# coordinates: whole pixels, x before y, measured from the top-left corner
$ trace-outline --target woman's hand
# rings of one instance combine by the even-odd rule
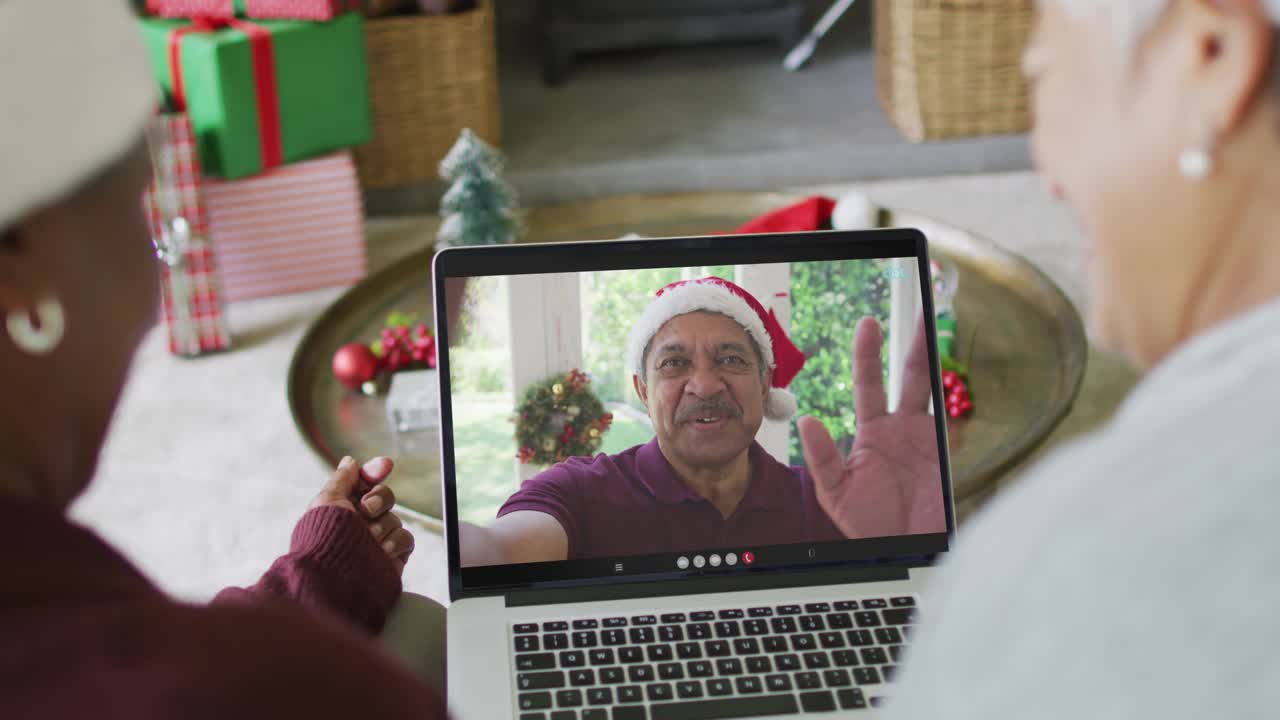
[[[366,522],[371,533],[391,560],[397,572],[402,574],[408,558],[414,548],[414,538],[395,513],[391,512],[395,504],[394,492],[383,483],[393,469],[392,459],[385,457],[376,457],[360,467],[352,457],[344,457],[333,475],[312,501],[308,509],[329,505],[340,507],[356,513]]]

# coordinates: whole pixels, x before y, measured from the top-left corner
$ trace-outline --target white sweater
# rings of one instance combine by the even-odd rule
[[[1175,351],[1143,379],[1106,426],[1059,449],[960,529],[955,551],[943,565],[922,605],[922,623],[886,712],[889,718],[928,720],[946,718],[986,720],[1150,718],[1179,719],[1280,717],[1280,406],[1280,299],[1207,330]]]

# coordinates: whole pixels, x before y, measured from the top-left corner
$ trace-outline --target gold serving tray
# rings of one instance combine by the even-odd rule
[[[970,234],[925,219],[882,210],[882,225],[922,227],[930,240],[931,255],[953,262],[959,269],[959,289],[954,303],[959,324],[956,357],[970,364],[970,385],[976,408],[969,418],[948,421],[951,463],[957,501],[989,493],[999,478],[1042,444],[1069,411],[1084,378],[1088,345],[1080,316],[1062,291],[1031,263]],[[433,318],[430,279],[431,248],[413,252],[364,280],[338,299],[314,322],[297,347],[289,372],[288,395],[296,426],[314,451],[331,465],[344,455],[366,458],[383,454],[395,456],[398,465],[390,482],[403,506],[438,524],[442,504],[436,437],[423,435],[412,446],[397,440],[386,419],[383,399],[350,393],[332,378],[330,366],[334,350],[349,341],[374,339],[391,310],[415,312],[423,319]],[[700,193],[624,196],[532,209],[527,217],[530,243],[615,238],[631,233],[654,237],[704,234],[731,230],[754,217],[803,198],[781,193]]]

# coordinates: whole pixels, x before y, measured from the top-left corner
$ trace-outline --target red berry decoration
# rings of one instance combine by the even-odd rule
[[[368,346],[358,343],[350,343],[339,348],[333,358],[332,367],[335,378],[342,384],[350,389],[358,391],[364,383],[374,379],[379,370],[379,360]]]
[[[333,371],[337,379],[352,390],[365,390],[371,392],[365,384],[378,378],[379,374],[389,374],[412,368],[424,368],[433,369],[437,366],[436,345],[435,339],[426,324],[417,322],[412,315],[397,312],[391,314],[385,325],[379,332],[378,340],[368,347],[355,342],[342,347],[334,357]]]
[[[954,314],[947,309],[937,314],[938,346],[940,355],[941,377],[945,408],[948,416],[952,418],[966,417],[972,413],[973,405],[968,386],[968,368],[951,355],[951,351],[954,347],[954,335],[956,324]],[[935,286],[941,273],[939,267],[934,267]],[[939,292],[940,297],[948,294]]]
[[[412,356],[415,363],[431,368],[435,368],[437,363],[436,356],[436,346],[435,339],[429,335],[419,335],[413,340],[412,347]]]
[[[388,369],[392,372],[397,372],[406,368],[412,363],[412,357],[401,346],[396,345],[387,353],[387,361]]]
[[[969,392],[963,376],[953,371],[943,373],[943,385],[946,392],[945,402],[948,415],[953,418],[960,418],[971,414],[973,406]]]
[[[392,313],[380,334],[380,340],[375,349],[383,361],[383,370],[391,373],[416,367],[434,369],[437,364],[435,338],[425,323],[417,322],[412,316],[401,313]]]

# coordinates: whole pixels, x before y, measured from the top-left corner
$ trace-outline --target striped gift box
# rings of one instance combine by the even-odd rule
[[[144,194],[144,205],[153,238],[163,238],[166,215],[171,214],[186,221],[191,231],[180,263],[174,266],[161,262],[162,312],[168,335],[169,350],[175,354],[189,356],[229,348],[230,335],[222,303],[214,254],[209,238],[209,222],[201,191],[200,168],[191,124],[186,114],[166,114],[153,117],[146,131],[156,165],[153,183]]]
[[[234,6],[231,0],[146,0],[146,10],[148,14],[165,17],[186,18],[200,17],[221,18],[228,18],[234,16]]]
[[[266,19],[270,18],[327,21],[346,11],[362,11],[364,3],[360,0],[245,0],[244,6],[249,17]]]
[[[185,18],[205,17],[214,18],[231,18],[240,10],[247,17],[265,19],[289,19],[329,21],[345,11],[365,11],[365,0],[145,0],[148,14],[164,17]]]
[[[231,181],[206,178],[204,186],[213,243],[225,298],[229,302],[329,287],[350,285],[363,278],[367,270],[363,205],[359,183],[350,152],[340,152],[309,161],[283,166],[253,177]]]

